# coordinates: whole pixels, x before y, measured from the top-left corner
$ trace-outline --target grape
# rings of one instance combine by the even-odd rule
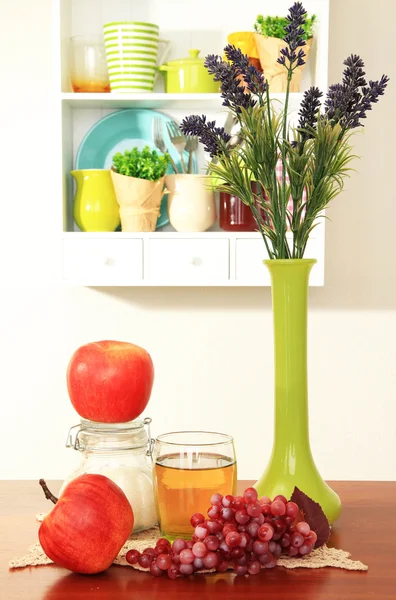
[[[150,570],[151,574],[157,577],[162,576],[164,572],[158,565],[156,560],[150,563]]]
[[[246,509],[249,516],[254,517],[258,517],[263,514],[262,513],[262,505],[257,501],[248,504]]]
[[[236,564],[241,565],[247,565],[247,559],[245,554],[244,556],[243,556],[235,561]]]
[[[227,495],[223,497],[222,502],[222,506],[227,508],[230,507],[231,507],[232,501],[233,503],[234,497],[231,495]]]
[[[270,498],[266,496],[263,496],[259,498],[259,501],[261,505],[268,505],[272,502]]]
[[[250,537],[247,533],[241,533],[241,539],[240,546],[241,548],[245,548],[247,545],[249,541]]]
[[[216,570],[216,571],[220,573],[224,573],[228,570],[230,565],[228,561],[223,560],[217,565]]]
[[[194,531],[195,534],[198,539],[203,540],[206,536],[207,538],[208,530],[206,524],[201,524],[197,526]]]
[[[155,553],[153,548],[148,548],[150,547],[143,549],[143,554],[149,556],[151,560],[154,558],[155,558]]]
[[[212,534],[220,533],[222,530],[222,525],[219,523],[215,521],[206,521],[206,525],[209,533]]]
[[[152,558],[146,553],[147,554],[143,554],[139,557],[138,562],[141,567],[146,569],[149,568],[150,565],[152,561]]]
[[[169,548],[170,550],[171,546],[171,543],[165,538],[159,538],[156,543],[156,546],[165,546]]]
[[[248,543],[247,543],[245,548],[246,552],[251,552],[253,548],[254,539],[249,537]]]
[[[216,493],[212,495],[210,499],[210,503],[213,505],[221,505],[223,497],[220,493]]]
[[[255,552],[251,551],[253,552],[249,552],[247,556],[247,561],[249,562],[253,562],[257,560],[258,560],[258,556]]]
[[[237,528],[234,524],[230,523],[228,523],[223,527],[222,532],[223,536],[226,537],[228,533],[233,532],[237,532]]]
[[[273,516],[281,516],[285,514],[286,512],[286,506],[284,502],[280,500],[276,500],[272,502],[271,507],[271,512]]]
[[[269,504],[263,504],[262,507],[262,513],[264,517],[272,515],[271,514],[271,505]]]
[[[217,533],[216,532],[215,537],[217,537],[217,538],[221,543],[224,539],[224,537],[222,533]]]
[[[286,515],[294,520],[296,518],[299,511],[299,509],[296,503],[292,502],[288,502],[286,505]]]
[[[197,541],[199,540],[194,540],[190,539],[192,540],[186,540],[186,548],[192,549],[193,546],[196,541]]]
[[[169,554],[160,554],[155,561],[157,566],[162,570],[168,570],[172,563],[171,558]]]
[[[221,515],[225,521],[230,521],[232,520],[234,515],[233,511],[231,507],[223,507],[221,510]]]
[[[281,495],[277,495],[273,500],[274,502],[277,501],[281,501],[286,505],[288,501],[287,500],[285,496]]]
[[[189,575],[193,574],[194,570],[194,568],[192,564],[182,563],[180,566],[179,570],[181,574],[185,575]]]
[[[140,552],[134,549],[132,549],[128,551],[126,555],[126,559],[129,564],[133,565],[137,563],[140,556]]]
[[[297,533],[293,533],[291,537],[291,545],[296,548],[300,548],[303,544],[304,542],[304,538],[301,534],[296,532]]]
[[[298,548],[292,547],[294,546],[289,546],[287,554],[292,557],[298,555],[299,551]]]
[[[198,570],[200,570],[204,568],[204,567],[203,563],[202,558],[194,558],[193,564],[195,569]]]
[[[274,530],[270,524],[265,523],[259,528],[258,533],[258,537],[263,541],[268,541],[272,539],[274,532]]]
[[[255,540],[253,543],[253,550],[257,555],[261,555],[267,552],[268,552],[269,547],[268,542],[264,542],[260,540]]]
[[[194,557],[201,558],[206,555],[208,550],[206,545],[202,542],[196,542],[192,548],[192,552],[194,556]]]
[[[208,552],[204,558],[203,556],[203,563],[206,568],[209,569],[216,567],[219,561],[219,557],[217,553],[213,552]]]
[[[248,505],[249,503],[256,502],[258,498],[258,494],[256,490],[254,488],[250,487],[251,488],[248,488],[244,491],[243,498]]]
[[[290,536],[288,533],[284,533],[281,540],[281,546],[285,548],[289,546],[290,546]]]
[[[217,505],[214,505],[209,508],[207,512],[207,513],[210,519],[214,519],[220,516],[221,511],[221,507]]]
[[[238,559],[245,555],[244,549],[238,546],[232,549],[230,554],[232,559]]]
[[[206,537],[203,542],[207,549],[207,550],[211,551],[215,551],[219,548],[220,544],[220,540],[215,536],[211,535],[207,537]]]
[[[257,523],[249,523],[246,528],[247,533],[252,537],[256,537],[258,534],[259,528],[260,530],[260,525]],[[261,526],[262,527],[264,527],[264,525]]]
[[[305,537],[306,537],[309,535],[310,531],[310,527],[307,522],[302,521],[302,522],[297,523],[296,527],[296,531]]]
[[[232,531],[226,535],[225,539],[226,543],[230,548],[233,548],[238,547],[241,541],[241,536],[239,532],[236,532]]]
[[[305,542],[310,544],[313,546],[314,546],[317,540],[317,534],[313,531],[311,530],[308,535],[305,539]]]
[[[260,563],[264,565],[274,560],[274,558],[271,552],[268,551],[260,555],[259,556],[258,558]]]
[[[243,565],[237,565],[234,567],[234,571],[237,576],[243,576],[247,574],[248,570],[247,566]]]
[[[246,510],[247,509],[239,509],[235,514],[235,518],[236,522],[243,525],[249,522],[250,518]]]
[[[276,567],[277,561],[275,557],[270,561],[263,566],[267,569]]]
[[[179,569],[177,566],[173,565],[171,565],[167,572],[169,578],[171,579],[175,579],[180,577],[180,574]]]
[[[257,524],[262,525],[264,523],[264,519],[265,519],[263,514],[261,514],[257,517],[255,517],[251,518],[251,522],[255,523],[259,523]]]
[[[185,540],[180,538],[176,538],[173,543],[172,545],[172,549],[175,553],[179,554],[185,547],[186,549],[186,544]]]
[[[272,552],[276,558],[279,557],[282,552],[282,548],[280,544],[276,544],[276,546]]]
[[[245,508],[245,502],[243,497],[239,496],[235,496],[233,501],[232,504],[232,508],[237,511]]]
[[[312,551],[312,545],[308,543],[305,542],[302,546],[299,547],[299,552],[301,556],[308,554]]]
[[[198,525],[205,522],[205,516],[200,513],[196,513],[191,517],[190,521],[191,525],[195,528]]]
[[[171,548],[163,545],[157,545],[155,551],[157,553],[157,557],[160,554],[169,554]]]
[[[191,549],[187,548],[183,550],[182,550],[180,554],[180,560],[181,564],[188,564],[192,563],[195,557]]]
[[[292,525],[295,519],[293,517],[287,516],[286,515],[285,520],[286,526],[289,527]]]
[[[219,551],[220,549],[222,553],[229,553],[231,549],[228,545],[224,539],[220,544],[219,547]]]
[[[273,520],[271,524],[275,532],[284,532],[286,528],[286,525],[284,517],[278,517],[274,519]]]
[[[249,574],[254,575],[259,573],[261,569],[261,566],[259,560],[251,562],[248,565],[248,570]]]

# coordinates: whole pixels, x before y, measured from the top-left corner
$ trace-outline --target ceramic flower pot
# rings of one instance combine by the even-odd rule
[[[281,39],[272,37],[266,37],[262,34],[254,33],[255,37],[257,49],[262,69],[269,84],[272,93],[286,92],[287,84],[287,71],[285,67],[277,62],[278,59],[281,55],[280,50],[286,46],[285,42]],[[303,71],[305,64],[294,70],[290,85],[290,92],[299,92]],[[306,55],[305,60],[306,62],[312,45],[312,38],[309,38],[303,48]]]
[[[316,261],[315,259],[265,260],[266,265],[270,271],[274,325],[275,377],[275,427],[273,448],[269,463],[264,473],[255,486],[260,496],[265,495],[272,498],[279,494],[290,497],[295,486],[320,504],[329,522],[333,523],[339,516],[341,509],[340,497],[324,482],[317,469],[311,451],[309,439],[308,412],[307,357],[307,305],[309,274]]]
[[[168,209],[170,224],[179,232],[203,232],[210,228],[216,221],[216,208],[213,188],[211,184],[211,178],[203,175],[183,174],[167,175],[165,181],[168,192]]]
[[[76,181],[77,186],[75,195],[73,212],[75,221],[81,231],[88,232],[111,232],[116,230],[120,223],[120,216],[115,193],[109,170],[96,169],[72,170],[71,174]]]
[[[157,181],[153,181],[121,175],[111,170],[111,176],[116,194],[116,198],[120,208],[121,225],[122,231],[131,232],[151,232],[155,230],[158,217],[160,213],[160,207],[163,194],[164,181],[165,177],[163,177]]]

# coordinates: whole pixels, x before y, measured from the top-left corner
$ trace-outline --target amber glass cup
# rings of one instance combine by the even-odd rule
[[[195,513],[202,513],[205,517],[210,504],[210,498],[215,493],[235,495],[237,482],[237,468],[233,438],[227,434],[199,431],[184,431],[168,433],[158,436],[155,442],[153,455],[154,467],[154,484],[157,513],[161,534],[171,540],[178,537],[190,539],[194,531],[189,519]]]

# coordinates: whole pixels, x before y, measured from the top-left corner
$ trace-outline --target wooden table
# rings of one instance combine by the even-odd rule
[[[27,568],[19,570],[8,570],[8,562],[12,557],[25,555],[27,547],[37,540],[37,524],[34,517],[35,513],[47,510],[47,505],[37,481],[0,481],[0,600],[24,599],[33,600],[84,600],[92,598],[96,600],[155,600],[191,600],[192,594],[200,600],[211,598],[233,600],[396,600],[396,482],[335,482],[331,484],[344,501],[342,515],[333,530],[331,542],[334,546],[352,552],[352,558],[360,560],[369,566],[369,572],[351,572],[329,568],[315,570],[307,569],[288,570],[280,567],[249,577],[236,577],[232,574],[198,575],[191,579],[172,581],[166,578],[155,578],[148,574],[135,571],[130,568],[113,566],[105,573],[94,576],[84,576],[70,573],[54,565]],[[54,490],[60,489],[58,484],[50,482]],[[241,482],[241,487],[245,489],[247,482]]]

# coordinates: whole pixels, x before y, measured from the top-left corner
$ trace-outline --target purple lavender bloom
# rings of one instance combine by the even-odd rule
[[[180,130],[186,135],[198,136],[200,141],[204,146],[205,151],[209,152],[211,157],[215,157],[222,153],[225,144],[229,141],[231,136],[225,132],[223,127],[216,127],[215,121],[207,121],[205,115],[190,115],[192,116],[185,117],[180,126]]]
[[[315,128],[321,103],[320,99],[323,95],[322,91],[317,87],[312,87],[304,92],[303,99],[300,106],[298,128],[301,129],[301,142],[303,143],[312,136],[306,128]]]
[[[289,13],[286,18],[289,24],[285,27],[285,35],[283,39],[288,45],[280,51],[281,55],[278,59],[278,63],[286,66],[286,60],[288,60],[290,64],[290,68],[305,65],[304,57],[306,56],[305,52],[301,49],[297,52],[297,49],[306,45],[306,41],[303,39],[304,33],[303,25],[305,24],[307,13],[301,2],[295,2],[289,10]]]
[[[328,119],[335,123],[339,123],[344,131],[362,126],[361,120],[366,118],[367,111],[372,110],[372,104],[377,103],[380,96],[384,94],[389,78],[384,74],[379,81],[370,81],[368,86],[365,77],[364,64],[361,58],[356,55],[351,55],[344,62],[346,69],[344,70],[342,83],[331,85],[328,92],[325,103],[325,113]]]

